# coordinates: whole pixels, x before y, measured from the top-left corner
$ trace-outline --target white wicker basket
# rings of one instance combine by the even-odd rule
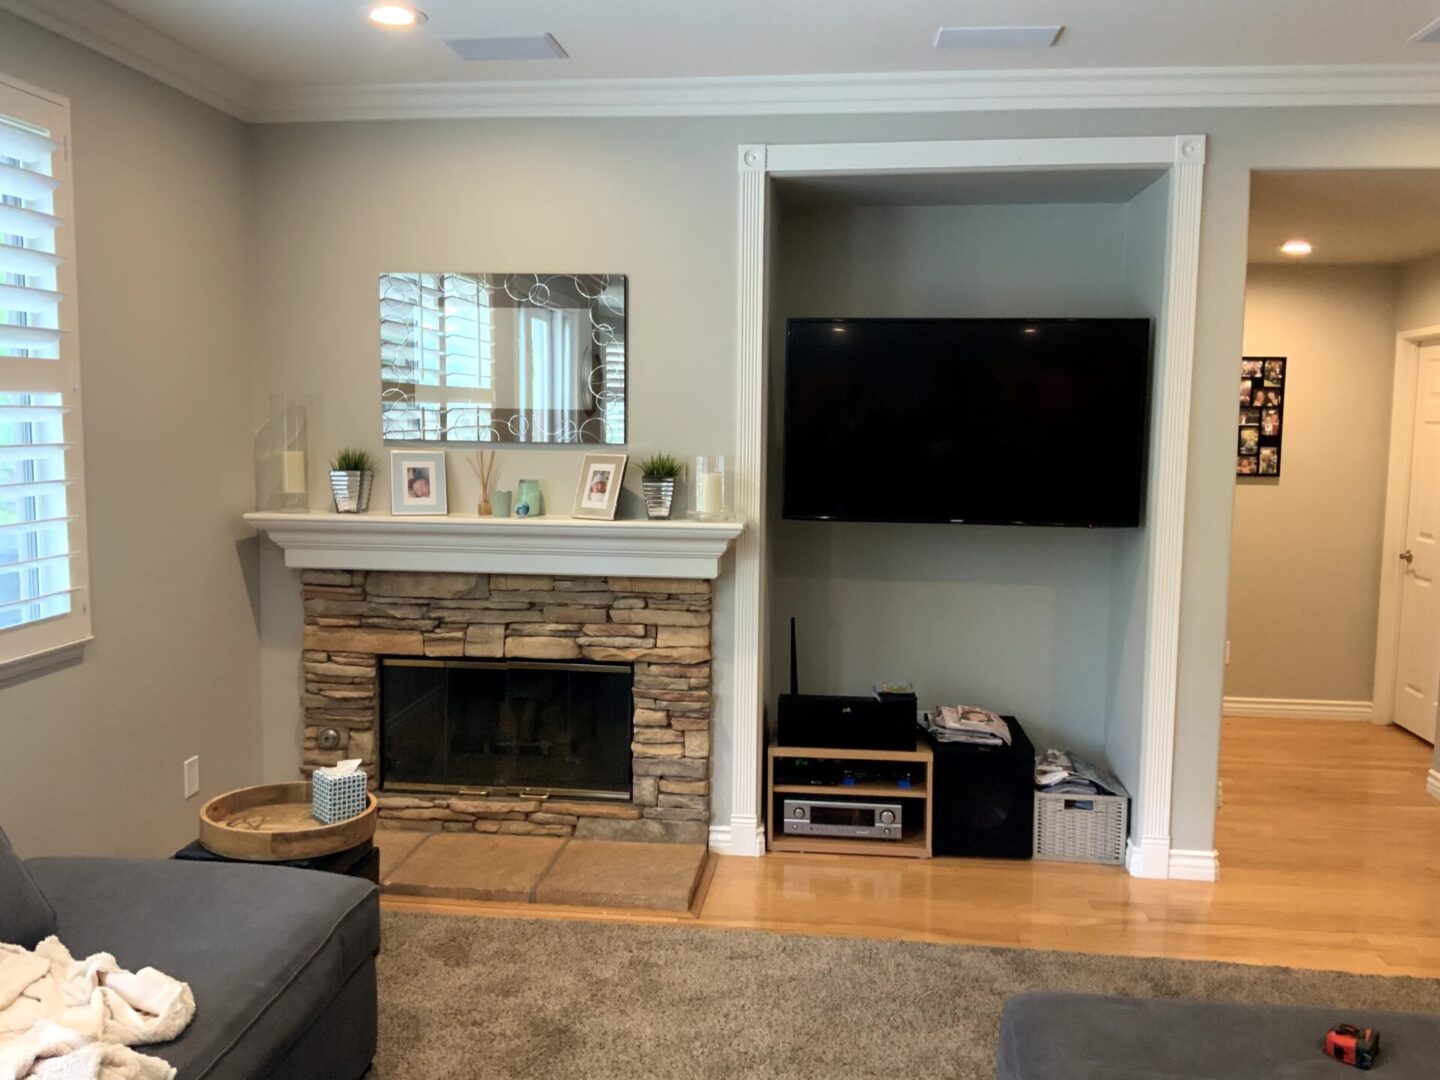
[[[1034,857],[1041,859],[1117,864],[1123,864],[1128,830],[1128,797],[1073,794],[1050,794],[1036,791],[1035,797]]]

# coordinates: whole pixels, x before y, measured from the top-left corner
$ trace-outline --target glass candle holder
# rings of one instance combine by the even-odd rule
[[[270,398],[268,419],[255,439],[256,495],[257,508],[264,511],[305,512],[309,509],[307,440],[309,397],[304,395],[272,394]]]
[[[728,515],[729,485],[725,455],[699,455],[694,458],[690,478],[690,509],[693,517],[703,520],[722,520]]]

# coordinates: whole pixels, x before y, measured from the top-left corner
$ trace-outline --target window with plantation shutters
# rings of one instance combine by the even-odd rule
[[[85,537],[79,387],[69,157],[68,104],[59,98],[0,76],[0,679],[75,654],[90,638]]]

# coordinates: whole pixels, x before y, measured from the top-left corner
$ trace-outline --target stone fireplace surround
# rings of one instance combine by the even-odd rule
[[[302,701],[305,717],[302,772],[356,756],[376,778],[379,659],[386,656],[585,660],[633,663],[632,798],[627,802],[506,797],[378,795],[381,828],[705,843],[710,819],[711,630],[712,581],[684,579],[306,569],[301,575],[305,622]],[[340,732],[339,749],[319,750],[319,733],[328,727]]]

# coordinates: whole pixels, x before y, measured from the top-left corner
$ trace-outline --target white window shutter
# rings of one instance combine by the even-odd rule
[[[90,639],[78,353],[67,102],[0,76],[0,678],[72,655]]]

